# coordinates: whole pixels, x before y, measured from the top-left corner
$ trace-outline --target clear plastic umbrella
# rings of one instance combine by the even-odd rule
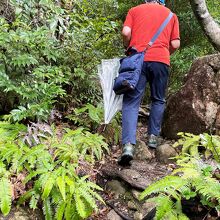
[[[104,111],[104,116],[105,124],[109,124],[112,118],[113,118],[117,111],[121,110],[122,106],[122,103],[123,95],[116,95],[113,89],[114,80],[115,78],[118,74],[120,63],[118,58],[114,58],[116,59],[112,59],[102,60],[101,64],[98,67],[98,74],[100,78],[101,85],[103,93]]]

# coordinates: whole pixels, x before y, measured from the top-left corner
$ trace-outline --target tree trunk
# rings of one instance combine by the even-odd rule
[[[193,11],[198,21],[205,33],[209,40],[216,50],[220,51],[220,26],[215,22],[213,18],[210,14],[207,8],[205,0],[190,0],[190,3]]]

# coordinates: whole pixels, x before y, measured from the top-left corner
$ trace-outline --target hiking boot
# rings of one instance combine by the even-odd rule
[[[133,160],[134,154],[134,145],[130,143],[128,143],[123,146],[123,151],[121,156],[118,161],[118,164],[122,166],[130,165],[130,161]]]
[[[148,143],[148,147],[156,149],[158,145],[158,137],[152,134],[150,135],[149,136]]]

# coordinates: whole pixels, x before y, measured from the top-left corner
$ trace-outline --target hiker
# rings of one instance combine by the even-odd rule
[[[150,86],[151,96],[151,107],[148,126],[148,147],[152,148],[156,148],[158,143],[158,137],[160,133],[163,115],[165,107],[165,95],[168,81],[170,60],[170,56],[180,45],[179,28],[179,24],[177,16],[173,14],[172,18],[160,34],[152,46],[147,49],[144,59],[144,62],[141,75],[135,90],[129,92],[124,95],[122,111],[122,137],[123,151],[121,156],[117,162],[121,165],[129,165],[129,162],[133,159],[136,141],[136,134],[139,108],[141,100],[144,94],[147,82]],[[122,32],[123,42],[126,49],[130,47],[135,47],[138,52],[143,51],[163,22],[167,18],[171,11],[167,8],[166,9],[164,0],[145,0],[145,3],[137,6],[130,9],[125,20]]]

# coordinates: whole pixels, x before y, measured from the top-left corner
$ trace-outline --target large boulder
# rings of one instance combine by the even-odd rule
[[[167,106],[165,113],[163,126],[162,131],[163,136],[173,139],[177,139],[177,133],[182,131],[185,132],[190,132],[196,134],[212,131],[213,132],[220,130],[220,54],[213,55],[202,57],[195,60],[188,74],[185,79],[185,83],[180,91],[170,97],[168,101]]]

